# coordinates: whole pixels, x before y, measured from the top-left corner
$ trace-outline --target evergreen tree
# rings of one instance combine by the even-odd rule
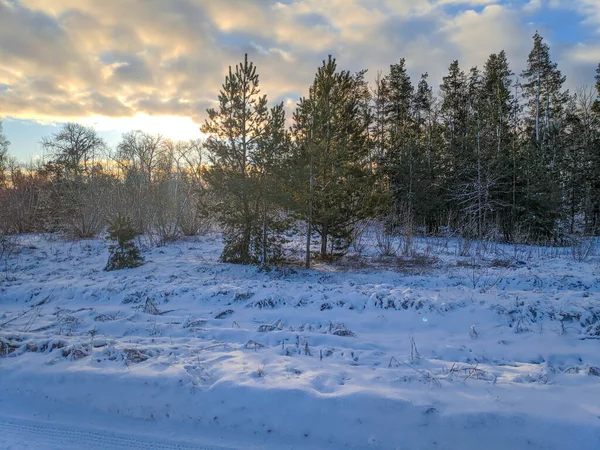
[[[386,87],[386,100],[385,104],[386,128],[389,145],[387,153],[386,167],[391,186],[393,203],[393,216],[404,215],[404,221],[411,221],[414,211],[415,173],[415,166],[416,146],[412,113],[413,105],[414,88],[406,69],[405,60],[403,57],[398,63],[390,66],[390,71],[383,81]],[[406,225],[397,223],[393,225]]]
[[[319,234],[321,241],[320,257],[332,256],[344,251],[350,243],[351,230],[354,223],[366,215],[373,188],[373,173],[370,169],[369,115],[363,110],[368,104],[369,91],[362,72],[353,75],[346,71],[338,71],[335,59],[330,56],[318,70],[308,96],[301,99],[294,115],[293,130],[296,142],[295,163],[297,172],[303,180],[301,189],[296,192],[296,203],[301,214],[307,220],[307,266],[310,265],[310,244],[313,231]]]
[[[254,230],[254,234],[252,253],[258,256],[261,265],[265,266],[282,258],[282,246],[285,242],[284,234],[290,227],[290,221],[283,212],[283,206],[289,205],[289,190],[286,183],[289,179],[290,140],[286,125],[285,112],[282,102],[270,109],[263,135],[258,142],[256,153],[251,155],[251,163],[256,173],[259,194],[257,198],[260,204],[256,205],[260,218],[256,222],[258,229]]]
[[[272,237],[270,227],[274,222],[267,215],[267,205],[271,199],[266,197],[273,176],[278,155],[287,140],[282,136],[283,110],[280,105],[269,112],[266,96],[260,95],[259,78],[256,68],[246,55],[244,61],[236,66],[235,71],[231,67],[220,92],[218,109],[207,110],[209,116],[200,131],[209,135],[204,145],[210,164],[203,172],[203,177],[219,201],[214,210],[222,226],[225,245],[221,258],[225,262],[268,264],[280,252],[276,247],[281,241]]]
[[[585,177],[589,184],[589,189],[586,203],[586,231],[591,234],[600,235],[600,63],[596,71],[595,81],[596,80],[592,112],[589,116],[585,115],[583,117],[589,117],[589,126],[585,128],[588,130],[586,142],[588,150],[585,157],[586,168]]]
[[[516,133],[517,119],[517,104],[513,89],[513,73],[510,68],[504,50],[499,53],[490,55],[485,65],[483,75],[483,102],[484,130],[482,138],[487,171],[486,178],[493,181],[489,188],[490,212],[496,212],[496,219],[506,239],[511,240],[516,221],[518,146]]]
[[[116,241],[116,245],[110,245],[109,248],[110,255],[105,269],[107,271],[117,270],[127,268],[134,268],[140,266],[144,260],[133,240],[139,233],[134,229],[130,218],[125,216],[117,215],[109,224],[109,239]]]
[[[512,204],[513,177],[516,171],[515,134],[516,103],[512,91],[512,74],[504,51],[490,55],[485,64],[478,89],[476,110],[477,136],[475,142],[475,190],[478,234],[479,238],[494,231],[499,224],[505,236],[509,239],[514,222]]]
[[[251,263],[257,261],[251,252],[253,229],[257,211],[253,207],[256,194],[250,172],[250,156],[256,149],[265,127],[268,113],[266,96],[260,96],[259,79],[254,63],[248,62],[247,54],[243,63],[238,64],[234,70],[230,67],[219,95],[219,110],[212,109],[206,110],[209,117],[200,130],[209,136],[204,145],[212,167],[205,170],[204,176],[208,184],[221,200],[216,209],[219,220],[224,227],[225,247],[221,259],[227,262]]]
[[[417,223],[423,223],[427,231],[433,233],[437,232],[443,215],[446,199],[440,183],[441,175],[441,156],[443,149],[437,115],[436,100],[433,96],[433,91],[427,80],[429,75],[425,73],[421,77],[413,97],[413,119],[415,138],[415,150],[412,155],[417,155],[414,178],[413,201],[414,216]]]
[[[465,232],[473,234],[480,238],[483,236],[486,218],[489,207],[489,191],[492,183],[490,176],[484,143],[485,112],[483,94],[483,79],[481,73],[477,67],[473,67],[470,71],[467,81],[467,113],[466,136],[462,156],[457,164],[460,181],[455,187],[457,190],[453,192],[453,196],[458,202],[463,216],[459,222]]]
[[[371,134],[373,142],[373,152],[371,160],[372,168],[378,175],[378,181],[383,184],[385,176],[385,165],[389,143],[387,130],[388,126],[387,110],[388,86],[385,78],[378,72],[375,82],[375,86],[371,93],[372,99],[372,125]]]
[[[562,86],[565,80],[556,64],[551,61],[548,46],[537,32],[533,36],[534,44],[528,57],[527,66],[522,73],[524,94],[529,113],[526,122],[526,130],[524,172],[525,191],[523,208],[525,224],[532,237],[547,238],[557,236],[557,228],[562,209],[562,196],[560,174],[561,151],[563,147],[561,140],[564,136],[565,105],[568,100],[568,91],[563,91]]]
[[[596,98],[594,102],[594,106],[593,109],[596,114],[600,115],[600,62],[596,70],[595,81]]]
[[[568,129],[562,153],[561,170],[562,177],[564,202],[566,209],[566,216],[568,220],[568,230],[571,234],[575,233],[578,226],[577,220],[581,212],[590,212],[586,205],[586,193],[591,187],[589,182],[593,177],[592,173],[587,173],[586,166],[589,162],[589,157],[588,153],[593,145],[593,130],[591,121],[593,121],[593,100],[586,90],[582,90],[570,100],[567,110],[567,117],[564,126]],[[586,175],[591,175],[590,179]]]
[[[469,100],[469,87],[467,77],[456,60],[451,63],[448,73],[443,79],[440,89],[441,93],[441,101],[440,112],[444,150],[440,156],[441,176],[440,183],[446,197],[446,206],[448,211],[459,211],[461,206],[455,195],[460,191],[465,176],[464,169],[469,166],[472,159],[472,155],[469,149],[468,134]]]
[[[561,90],[566,78],[561,73],[556,64],[551,61],[548,45],[544,41],[537,31],[533,37],[534,45],[528,56],[527,67],[522,71],[524,93],[529,109],[529,128],[533,129],[536,144],[547,139],[554,119],[560,116],[568,97],[568,93]]]

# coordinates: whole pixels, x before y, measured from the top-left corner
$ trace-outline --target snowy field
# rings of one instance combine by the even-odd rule
[[[261,273],[257,268],[218,263],[221,245],[217,236],[187,240],[143,251],[147,263],[136,269],[104,272],[109,244],[102,239],[72,242],[53,236],[19,236],[18,251],[0,265],[0,449],[109,448],[186,449],[190,448],[343,449],[600,449],[600,258],[597,254],[580,263],[568,249],[490,245],[469,248],[470,256],[459,256],[459,241],[446,239],[419,239],[415,256],[397,261],[377,257],[372,245],[361,259],[349,257],[337,264],[316,264],[312,271],[294,267]]]

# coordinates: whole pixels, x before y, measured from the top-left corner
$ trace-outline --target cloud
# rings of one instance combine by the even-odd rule
[[[437,3],[439,5],[459,5],[478,6],[487,5],[498,2],[498,0],[438,0]]]
[[[484,0],[163,0],[0,0],[0,100],[3,115],[38,120],[98,120],[103,116],[113,127],[119,118],[129,118],[128,125],[136,117],[181,117],[182,129],[190,130],[188,120],[196,124],[203,122],[206,108],[214,104],[228,66],[236,64],[246,51],[258,67],[262,90],[272,101],[284,101],[290,110],[300,95],[305,94],[317,68],[329,52],[336,56],[340,67],[355,70],[368,68],[370,78],[405,56],[413,80],[427,70],[434,85],[440,81],[452,59],[459,59],[465,71],[472,65],[482,65],[489,54],[505,49],[516,70],[523,65],[530,46],[532,30],[520,19],[521,9],[536,10],[540,1],[532,0],[524,7],[503,1]],[[582,71],[598,51],[590,45],[569,55],[564,48],[560,53],[565,61],[579,62]],[[600,9],[594,0],[581,0],[581,6],[600,25]],[[155,127],[154,118],[136,121]]]
[[[524,5],[522,9],[524,12],[529,13],[535,12],[539,10],[542,6],[542,0],[529,0],[529,2]]]
[[[575,90],[581,86],[593,86],[595,83],[595,71],[600,61],[600,45],[596,44],[577,44],[575,47],[562,50],[563,58],[567,63],[563,72],[570,80],[570,86],[571,90]]]
[[[491,5],[485,7],[480,13],[470,9],[448,21],[446,29],[449,35],[449,39],[454,43],[461,53],[461,59],[469,66],[482,65],[490,53],[495,53],[505,50],[512,61],[524,62],[530,49],[530,32],[518,22],[518,11],[506,8],[500,5]]]
[[[580,13],[583,18],[583,23],[590,25],[595,27],[596,33],[600,34],[600,2],[597,0],[556,0],[557,4],[553,6],[574,10]]]

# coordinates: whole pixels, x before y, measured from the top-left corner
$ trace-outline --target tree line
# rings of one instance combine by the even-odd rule
[[[365,220],[383,224],[387,233],[430,234],[455,233],[469,238],[562,244],[575,234],[600,235],[600,63],[593,88],[582,88],[573,94],[564,88],[565,78],[551,58],[549,47],[537,32],[524,71],[514,74],[504,51],[490,55],[483,67],[464,70],[456,60],[451,63],[435,97],[426,73],[415,84],[408,74],[406,61],[401,59],[369,84],[366,70],[355,72],[340,69],[332,55],[322,62],[305,96],[301,97],[289,121],[282,104],[270,105],[260,89],[258,68],[246,58],[227,73],[215,108],[209,109],[201,130],[208,138],[179,143],[139,131],[128,132],[107,159],[105,143],[93,129],[71,123],[41,142],[50,159],[33,167],[21,168],[6,157],[8,142],[0,130],[0,197],[3,227],[14,232],[68,230],[79,236],[92,236],[104,230],[109,217],[125,213],[139,232],[155,237],[158,243],[201,232],[210,224],[218,224],[224,239],[223,261],[268,265],[281,259],[288,235],[301,233],[305,239],[306,267],[314,256],[329,258],[344,254]]]

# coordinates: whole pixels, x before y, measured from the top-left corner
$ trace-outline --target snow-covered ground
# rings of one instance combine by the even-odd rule
[[[576,262],[570,250],[495,245],[471,250],[471,256],[457,257],[459,242],[445,239],[419,239],[416,256],[399,262],[377,258],[372,248],[362,260],[350,257],[336,265],[321,264],[308,271],[297,267],[261,272],[257,268],[218,263],[222,244],[216,236],[187,240],[145,251],[146,263],[139,268],[105,273],[108,243],[100,239],[71,242],[52,236],[19,236],[19,250],[0,270],[0,448],[231,448],[516,449],[600,449],[600,259],[597,255],[584,262]]]

